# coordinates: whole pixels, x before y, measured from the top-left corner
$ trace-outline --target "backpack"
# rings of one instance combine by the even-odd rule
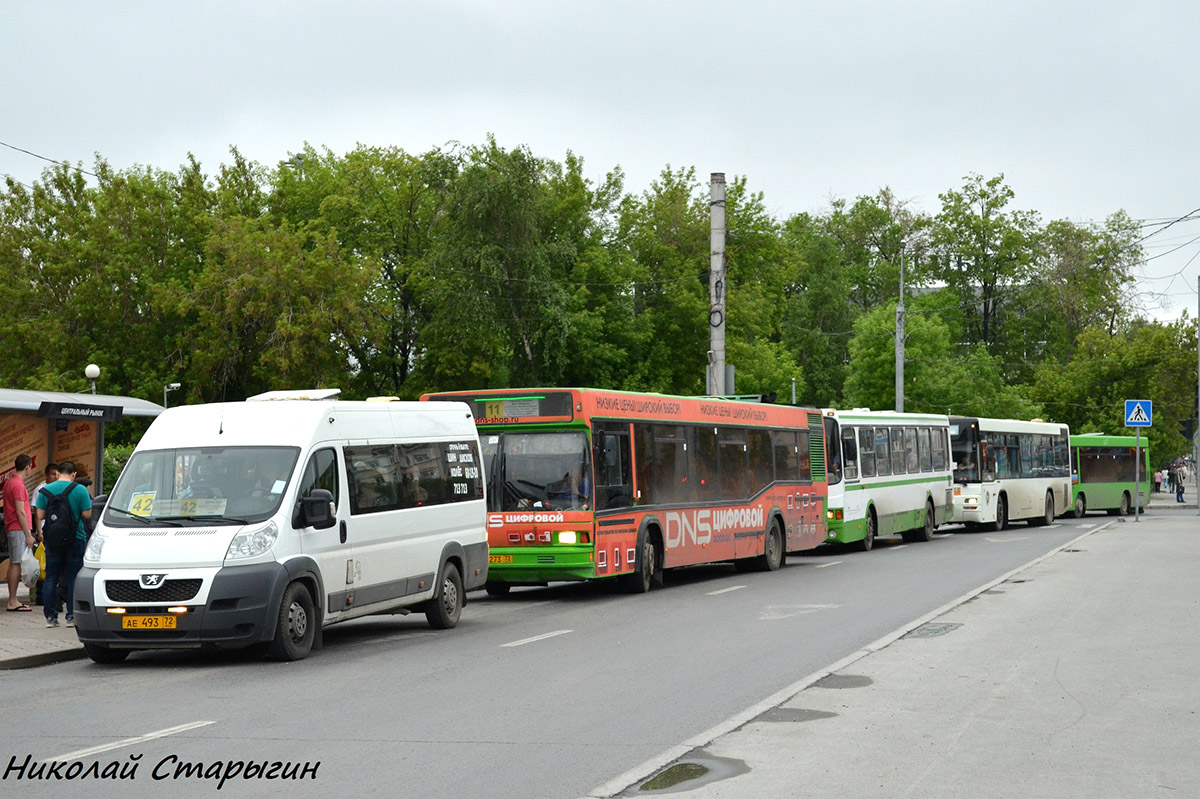
[[[48,487],[43,487],[40,492],[46,497],[47,503],[42,531],[43,541],[49,549],[59,550],[71,547],[77,536],[78,524],[70,505],[69,496],[77,485],[72,483],[58,495],[49,491]]]

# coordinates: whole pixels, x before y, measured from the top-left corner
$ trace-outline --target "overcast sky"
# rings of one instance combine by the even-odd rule
[[[776,216],[825,211],[831,198],[872,194],[885,185],[920,210],[937,213],[939,193],[962,186],[964,175],[1004,173],[1018,208],[1077,223],[1098,222],[1119,209],[1146,223],[1163,223],[1200,209],[1200,76],[1200,2],[898,0],[805,2],[587,2],[522,0],[391,2],[240,2],[6,0],[0,13],[1,142],[89,168],[97,152],[117,168],[146,164],[174,171],[193,152],[213,175],[234,144],[248,158],[272,165],[307,143],[341,154],[362,143],[421,153],[452,141],[478,145],[491,132],[506,149],[525,143],[536,155],[561,160],[569,149],[583,158],[594,181],[619,164],[630,192],[642,192],[665,166],[693,166],[704,182],[712,171],[745,176]],[[1197,313],[1200,225],[1197,217],[1150,237],[1138,287],[1144,304],[1159,319]],[[0,146],[0,172],[27,183],[39,178],[46,162]]]

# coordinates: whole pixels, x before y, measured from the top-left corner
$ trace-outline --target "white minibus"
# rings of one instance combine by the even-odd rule
[[[94,662],[116,664],[136,649],[263,645],[276,660],[299,660],[321,645],[324,626],[367,615],[423,611],[433,628],[450,628],[458,623],[467,590],[485,584],[488,564],[484,484],[476,429],[466,404],[338,401],[333,389],[309,392],[271,392],[243,402],[182,406],[166,410],[147,430],[116,483],[91,539],[76,583],[74,617],[78,636]]]

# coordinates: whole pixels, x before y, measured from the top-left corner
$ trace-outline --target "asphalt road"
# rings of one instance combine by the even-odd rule
[[[473,594],[457,629],[434,633],[420,616],[362,619],[328,629],[325,649],[302,662],[280,665],[243,653],[136,653],[117,668],[76,661],[5,676],[8,713],[0,768],[31,753],[34,762],[71,757],[84,764],[139,766],[133,780],[3,780],[25,797],[210,795],[218,781],[174,776],[174,764],[238,762],[320,763],[313,780],[232,779],[220,793],[261,797],[285,790],[296,796],[480,797],[511,799],[578,796],[930,611],[1082,534],[1079,521],[1063,520],[1048,528],[1014,527],[1002,533],[970,532],[946,526],[932,542],[907,545],[884,539],[869,554],[830,548],[790,558],[780,572],[742,574],[725,565],[668,572],[666,589],[632,597],[595,584],[516,590],[502,599]],[[81,756],[78,751],[117,744],[114,748]],[[1092,516],[1081,522],[1094,527],[1108,518]]]

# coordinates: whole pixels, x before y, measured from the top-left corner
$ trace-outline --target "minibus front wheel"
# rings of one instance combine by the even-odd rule
[[[312,598],[307,588],[299,582],[289,584],[283,595],[276,624],[275,634],[270,646],[270,654],[272,658],[282,661],[294,661],[304,659],[310,653],[314,640],[318,621]]]

